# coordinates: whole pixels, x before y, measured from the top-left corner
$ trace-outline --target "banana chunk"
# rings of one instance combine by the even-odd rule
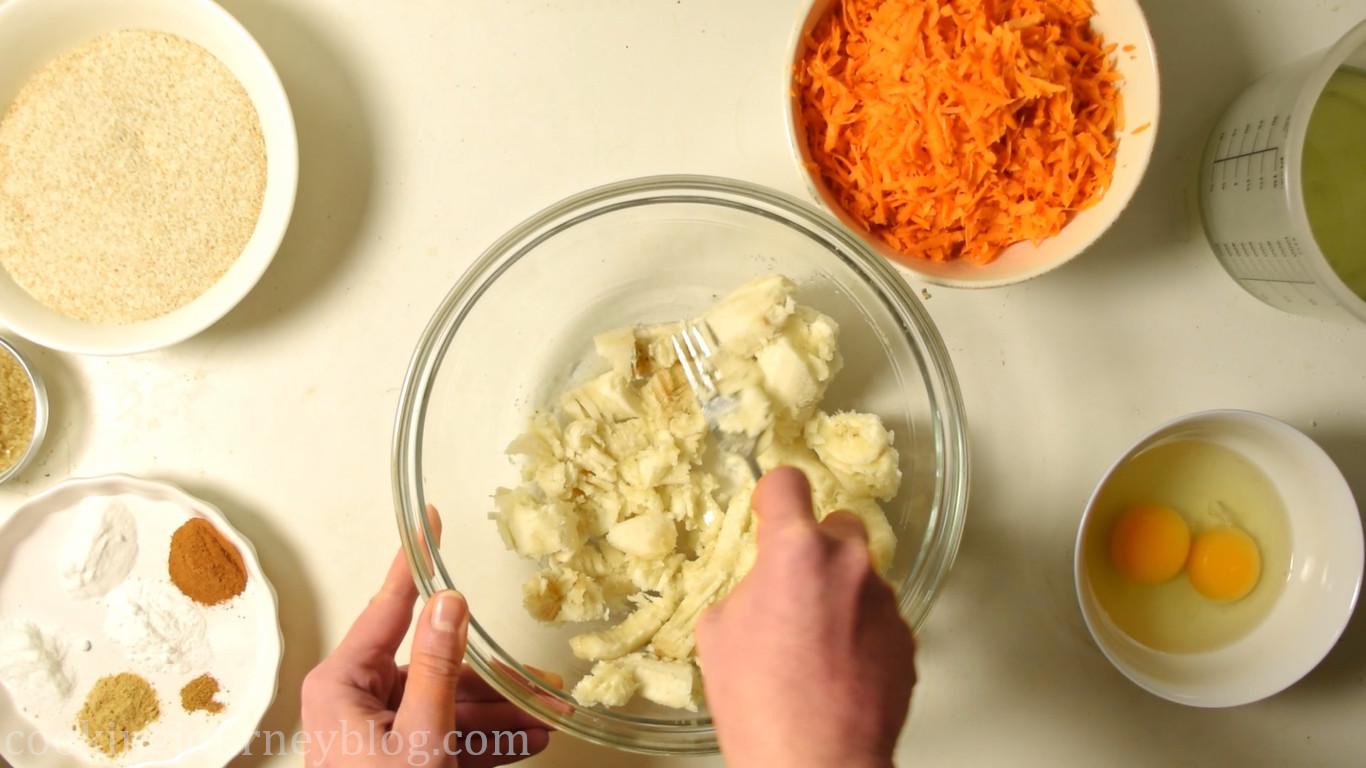
[[[608,422],[623,421],[641,416],[643,407],[637,394],[623,377],[614,371],[608,371],[566,394],[560,403],[565,412],[574,418]]]
[[[621,707],[629,703],[639,689],[640,685],[631,666],[619,660],[606,660],[595,664],[591,672],[579,681],[572,691],[572,695],[581,705],[588,706]]]
[[[751,356],[767,341],[771,339],[797,308],[792,296],[796,286],[784,276],[774,275],[759,278],[740,287],[704,313],[702,317],[723,349],[735,356]]]
[[[870,414],[844,412],[833,415],[818,413],[804,427],[804,437],[807,444],[836,478],[845,492],[852,495],[887,500],[894,497],[901,481],[899,455],[893,445],[894,437],[878,417]]]
[[[647,645],[678,606],[678,591],[670,589],[654,600],[648,599],[622,622],[608,629],[578,635],[570,639],[571,650],[579,658],[591,661],[606,659],[615,659],[638,650]]]
[[[622,379],[634,378],[640,353],[635,328],[627,327],[602,333],[594,337],[593,341],[596,353],[611,365],[612,372]]]
[[[799,307],[782,328],[780,333],[758,351],[756,358],[763,375],[764,386],[790,417],[799,418],[820,401],[834,376],[844,365],[835,342],[838,335],[838,326],[833,319],[808,308]]]
[[[604,620],[610,615],[610,607],[602,585],[584,574],[562,568],[550,568],[534,575],[523,585],[523,605],[534,618],[549,623],[577,623]]]
[[[644,656],[633,657],[634,672],[639,685],[639,692],[642,697],[661,706],[697,711],[700,699],[701,683],[697,666],[691,662],[662,660]]]
[[[562,500],[539,500],[527,489],[500,489],[495,495],[497,510],[494,515],[504,540],[508,547],[524,556],[534,558],[577,549],[583,542],[574,506]]]
[[[637,693],[648,700],[663,706],[696,711],[701,700],[701,683],[697,668],[693,663],[661,660],[641,652],[616,659],[600,661],[593,667],[592,671],[575,686],[572,693],[576,700],[587,706],[619,707],[625,705]]]
[[[607,540],[611,545],[628,554],[643,558],[661,558],[673,552],[677,541],[677,526],[671,518],[661,513],[652,512],[627,519],[615,525],[606,535]]]

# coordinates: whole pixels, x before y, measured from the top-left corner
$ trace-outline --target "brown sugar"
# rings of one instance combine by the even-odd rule
[[[19,361],[5,347],[0,347],[0,474],[18,463],[28,450],[34,436],[36,417],[33,385]]]
[[[186,595],[202,605],[216,605],[237,596],[245,589],[247,574],[239,551],[210,522],[202,518],[194,518],[177,529],[172,537],[168,564],[170,579]]]

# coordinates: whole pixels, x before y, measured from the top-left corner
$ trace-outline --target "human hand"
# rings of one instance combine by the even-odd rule
[[[469,616],[467,604],[459,593],[445,592],[431,596],[419,617],[409,666],[399,666],[394,658],[410,627],[417,590],[402,552],[395,559],[382,586],[337,649],[305,678],[302,694],[302,721],[307,740],[307,765],[322,768],[433,766],[441,768],[483,768],[515,762],[546,749],[549,739],[549,727],[503,699],[468,666],[463,664]],[[563,681],[549,680],[557,688]]]
[[[808,483],[801,471],[783,467],[769,472],[757,486],[753,501],[758,527],[758,554],[752,570],[731,593],[700,616],[696,636],[707,696],[726,763],[734,768],[811,767],[884,768],[891,765],[896,742],[906,717],[915,680],[913,635],[899,613],[892,588],[873,571],[862,523],[853,514],[837,512],[816,523]]]

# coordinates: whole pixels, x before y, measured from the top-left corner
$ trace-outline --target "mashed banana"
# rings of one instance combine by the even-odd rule
[[[582,705],[623,706],[637,695],[663,706],[696,710],[702,692],[692,631],[701,612],[726,594],[748,571],[756,555],[749,472],[710,449],[707,426],[669,340],[679,324],[613,330],[594,339],[596,351],[611,367],[563,395],[553,409],[534,416],[529,430],[510,445],[508,453],[521,459],[522,486],[497,490],[493,517],[508,548],[539,563],[539,571],[523,585],[524,605],[533,617],[548,623],[617,622],[571,638],[573,654],[596,665],[572,692]],[[783,276],[771,276],[749,282],[705,312],[702,318],[719,344],[719,388],[739,404],[721,420],[721,428],[757,438],[757,461],[763,470],[784,464],[804,470],[811,483],[817,517],[845,508],[864,520],[874,565],[884,573],[895,549],[895,536],[878,502],[895,497],[902,479],[893,437],[876,415],[849,412],[832,414],[817,410],[829,384],[844,364],[837,347],[838,325],[830,318],[793,300],[794,285]]]

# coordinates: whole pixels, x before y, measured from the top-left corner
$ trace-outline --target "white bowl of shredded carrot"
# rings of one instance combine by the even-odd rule
[[[1153,151],[1159,108],[1158,70],[1152,40],[1138,0],[816,0],[796,32],[791,59],[790,138],[814,196],[878,251],[927,282],[954,287],[991,287],[1015,283],[1049,272],[1083,252],[1115,222],[1137,190]]]

